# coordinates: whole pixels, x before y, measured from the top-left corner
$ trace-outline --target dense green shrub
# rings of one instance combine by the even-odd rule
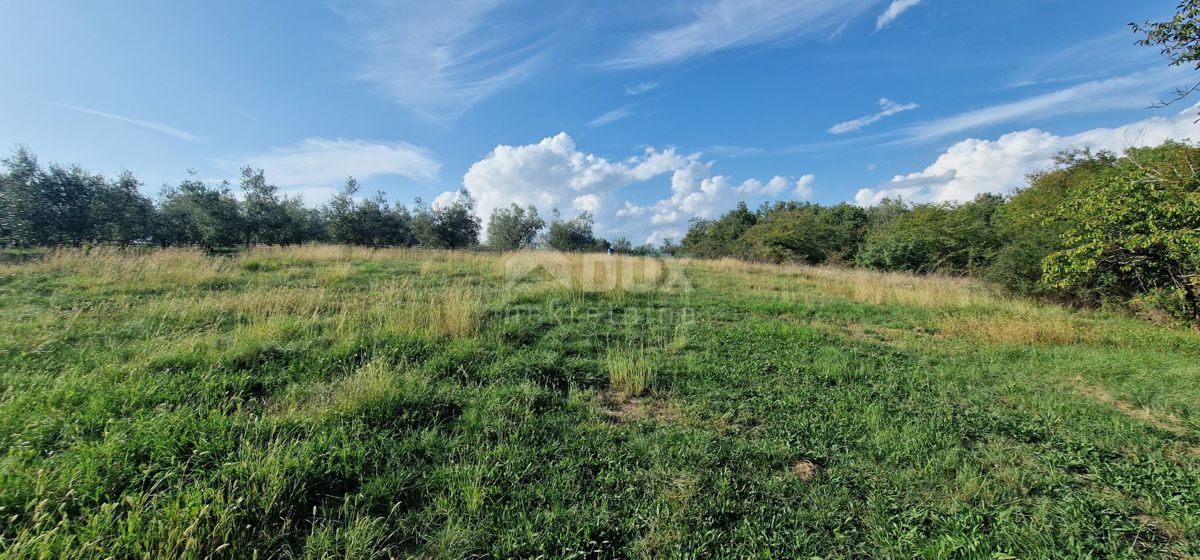
[[[475,214],[475,201],[469,191],[462,189],[449,204],[433,207],[418,202],[416,214],[412,222],[412,229],[417,242],[421,246],[433,248],[458,249],[478,246],[481,227],[481,221]]]
[[[739,202],[734,210],[715,220],[693,220],[687,233],[681,243],[681,253],[702,258],[743,257],[747,254],[741,237],[758,221],[756,215],[750,211],[744,202]]]
[[[507,208],[498,208],[493,211],[487,227],[488,237],[488,245],[494,249],[510,251],[531,247],[539,231],[545,227],[545,222],[540,217],[536,208],[532,204],[525,208],[513,203]]]
[[[987,278],[1014,292],[1028,295],[1049,296],[1059,300],[1078,299],[1079,295],[1041,283],[1043,261],[1047,256],[1063,248],[1063,235],[1070,224],[1057,212],[1060,206],[1084,192],[1081,185],[1111,169],[1116,159],[1114,154],[1107,152],[1093,153],[1083,150],[1060,155],[1056,159],[1056,168],[1031,174],[1027,188],[1019,190],[996,213],[995,226],[1003,244],[986,273]]]
[[[1059,206],[1056,215],[1069,225],[1062,237],[1064,247],[1045,258],[1043,282],[1053,287],[1070,290],[1097,290],[1101,296],[1152,304],[1183,319],[1200,322],[1200,160],[1200,148],[1175,142],[1168,142],[1160,147],[1131,149],[1114,164],[1111,172],[1089,175],[1081,186],[1087,196],[1072,197]]]
[[[777,203],[772,206],[765,206],[759,211],[756,223],[743,233],[747,255],[754,259],[776,263],[798,261],[813,264],[828,262],[840,262],[853,257],[861,240],[867,220],[866,210],[846,204],[827,207],[814,204]]]
[[[971,202],[962,204],[940,203],[917,204],[900,212],[889,220],[872,225],[857,255],[857,264],[870,268],[927,273],[932,272],[977,273],[985,269],[994,257],[1001,243],[992,221],[1004,201],[996,195],[983,194]]]

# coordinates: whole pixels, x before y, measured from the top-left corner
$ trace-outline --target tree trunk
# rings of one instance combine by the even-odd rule
[[[1191,321],[1196,329],[1200,332],[1200,292],[1200,287],[1193,284],[1184,287],[1184,295]]]

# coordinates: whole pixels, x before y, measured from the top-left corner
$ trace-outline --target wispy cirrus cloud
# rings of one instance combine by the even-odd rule
[[[356,76],[371,85],[378,93],[431,121],[453,120],[481,100],[527,79],[541,70],[549,59],[556,36],[553,32],[554,18],[523,20],[512,11],[513,3],[502,0],[448,0],[432,2],[370,0],[366,2],[336,2],[331,8],[345,20],[362,58]]]
[[[884,12],[877,18],[876,27],[877,31],[882,29],[894,21],[904,12],[920,4],[923,0],[892,0]]]
[[[686,20],[680,23],[636,38],[619,53],[603,64],[610,68],[632,68],[649,67],[675,63],[734,48],[757,45],[825,33],[838,27],[872,6],[879,4],[881,0],[709,0],[687,12]]]
[[[642,82],[632,85],[626,85],[624,89],[627,95],[639,95],[658,88],[660,84],[657,82]]]
[[[633,115],[633,105],[627,105],[604,113],[596,117],[589,122],[588,126],[593,128],[603,126],[626,118]]]
[[[1033,120],[1073,114],[1095,113],[1112,110],[1149,107],[1156,99],[1155,95],[1170,87],[1179,76],[1177,68],[1159,68],[1101,80],[1095,80],[1020,100],[996,105],[914,125],[901,132],[902,138],[899,143],[926,141],[1008,122]]]
[[[45,103],[80,113],[96,116],[131,125],[179,139],[191,142],[198,142],[204,140],[201,137],[186,131],[160,123],[132,118],[79,106],[49,101]]]
[[[875,113],[833,125],[827,132],[835,135],[858,131],[885,118],[899,113],[916,109],[920,107],[916,102],[901,104],[886,98],[880,98],[879,103],[881,110]]]
[[[1160,59],[1160,54],[1154,49],[1135,48],[1132,44],[1136,38],[1126,29],[1058,48],[1050,52],[1040,53],[1016,68],[1007,79],[1006,87],[1014,88],[1045,84],[1079,81],[1113,76],[1153,66]]]
[[[404,142],[378,142],[358,140],[319,138],[308,138],[294,145],[275,148],[262,153],[216,161],[219,168],[234,169],[245,165],[263,169],[270,181],[288,193],[303,193],[310,202],[320,202],[329,196],[350,176],[365,180],[381,176],[399,176],[423,183],[430,183],[436,180],[441,166],[428,149]]]
[[[762,154],[767,151],[762,147],[752,146],[729,145],[709,145],[698,150],[706,155],[721,158],[737,158],[748,157]]]

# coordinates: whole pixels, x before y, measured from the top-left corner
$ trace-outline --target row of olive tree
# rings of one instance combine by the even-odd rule
[[[715,220],[694,221],[677,252],[698,257],[729,257],[776,262],[833,263],[907,272],[964,274],[988,278],[1016,292],[1078,303],[1122,302],[1165,310],[1179,317],[1200,322],[1200,147],[1169,141],[1161,146],[1131,149],[1121,155],[1084,151],[1062,154],[1053,168],[1030,176],[1028,185],[1006,197],[985,194],[965,203],[909,203],[891,199],[869,209],[845,204],[830,206],[787,202],[764,205],[752,213],[744,204]]]
[[[488,248],[500,250],[518,250],[540,246],[564,252],[605,252],[611,250],[621,254],[644,255],[656,252],[652,245],[634,247],[627,239],[619,238],[614,244],[594,234],[594,219],[590,213],[584,212],[574,218],[564,218],[557,209],[553,210],[551,222],[547,224],[540,216],[535,206],[531,205],[524,208],[514,203],[507,208],[498,208],[491,214],[488,225]]]
[[[78,167],[53,164],[44,169],[30,150],[19,148],[3,162],[5,170],[0,176],[0,246],[39,246],[96,244],[182,246],[198,246],[210,249],[254,244],[291,245],[312,242],[330,242],[377,247],[391,246],[460,249],[480,246],[481,220],[475,215],[475,200],[465,189],[447,203],[430,206],[418,199],[413,209],[389,202],[382,192],[363,198],[358,181],[351,177],[329,202],[319,208],[306,207],[299,196],[283,196],[260,169],[243,168],[239,182],[240,198],[226,181],[215,186],[190,176],[176,185],[165,185],[155,201],[141,193],[142,184],[128,171],[111,180]],[[533,206],[522,207],[515,204],[492,213],[487,230],[490,249],[517,250],[540,245],[563,251],[608,251],[612,244],[594,235],[594,220],[588,212],[568,220],[555,211],[548,225]],[[633,247],[627,240],[619,239],[615,250],[632,254],[648,254],[652,246]]]
[[[418,200],[413,213],[403,205],[389,203],[381,192],[366,198],[359,197],[359,185],[353,177],[323,208],[307,208],[299,196],[281,196],[277,187],[267,182],[263,171],[246,167],[240,174],[240,199],[227,181],[214,186],[192,177],[162,189],[156,201],[141,194],[141,183],[128,171],[111,180],[78,167],[52,164],[43,169],[31,151],[20,147],[4,163],[5,171],[0,174],[0,245],[21,247],[101,243],[123,245],[199,246],[211,249],[241,245],[288,245],[322,241],[371,246],[419,246],[450,249],[471,247],[479,244],[480,222],[474,213],[474,199],[464,190],[448,204],[431,207]]]

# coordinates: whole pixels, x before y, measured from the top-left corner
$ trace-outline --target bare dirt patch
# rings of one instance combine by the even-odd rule
[[[625,397],[615,392],[606,392],[599,397],[598,408],[601,413],[618,423],[627,423],[645,420],[668,423],[674,423],[682,420],[682,412],[676,404],[666,400],[637,397]]]
[[[816,464],[807,460],[799,460],[792,466],[792,473],[802,480],[806,481],[809,480],[817,474],[819,470]]]
[[[1168,520],[1151,515],[1146,514],[1142,514],[1134,517],[1157,536],[1161,540],[1174,543],[1187,543],[1186,533],[1176,524]]]

